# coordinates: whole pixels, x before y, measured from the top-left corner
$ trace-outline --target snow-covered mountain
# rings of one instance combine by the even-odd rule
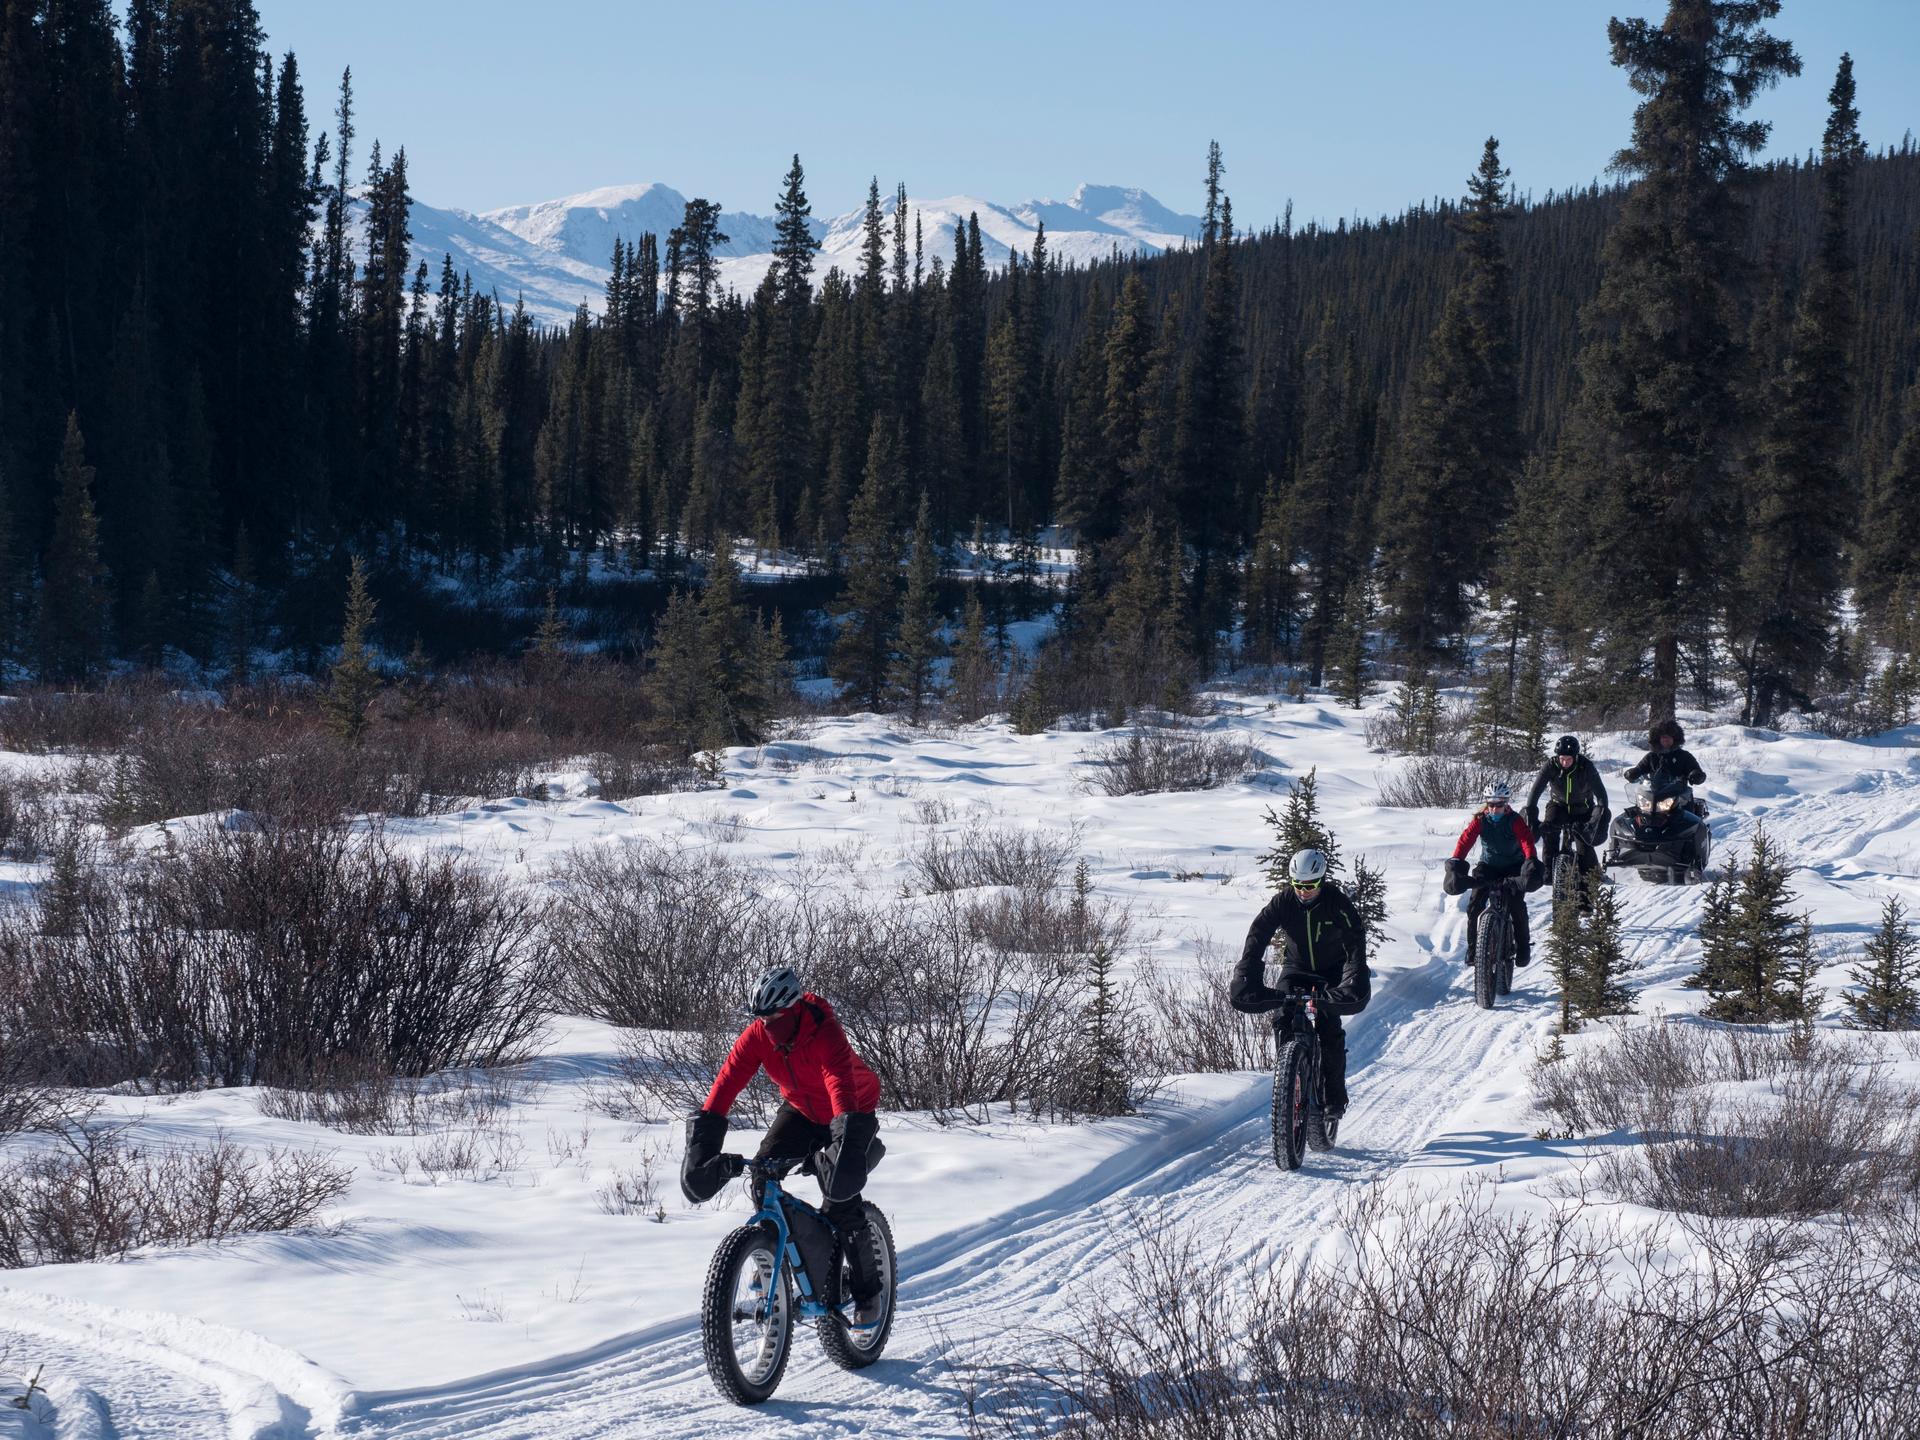
[[[599,309],[615,238],[631,243],[648,231],[663,239],[682,219],[687,197],[662,183],[601,188],[565,198],[477,213],[416,203],[412,210],[413,250],[437,274],[441,254],[451,254],[457,270],[471,272],[476,288],[495,291],[508,303],[520,297],[538,321],[564,325],[581,303]],[[1173,211],[1139,188],[1083,184],[1066,200],[1035,199],[1008,206],[965,194],[938,199],[909,198],[909,230],[918,217],[927,264],[937,255],[951,262],[955,230],[973,213],[980,217],[983,256],[990,267],[1004,267],[1011,252],[1030,253],[1040,224],[1045,223],[1051,253],[1082,264],[1119,252],[1156,254],[1197,237],[1200,218]],[[757,286],[771,264],[775,221],[748,212],[722,212],[719,229],[730,238],[719,250],[722,282],[744,294]],[[816,275],[835,265],[850,271],[858,264],[864,210],[857,208],[813,227],[822,244]]]

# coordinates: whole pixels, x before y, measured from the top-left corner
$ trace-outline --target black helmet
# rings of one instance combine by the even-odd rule
[[[1580,756],[1580,744],[1576,736],[1568,734],[1560,737],[1556,743],[1554,750],[1554,756]]]
[[[746,1009],[748,1014],[762,1018],[771,1017],[795,1003],[801,998],[803,991],[797,974],[790,966],[778,965],[765,970],[759,977],[751,993]]]

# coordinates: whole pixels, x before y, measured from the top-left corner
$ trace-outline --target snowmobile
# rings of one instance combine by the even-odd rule
[[[1613,820],[1604,866],[1637,869],[1643,882],[1669,884],[1688,884],[1701,882],[1710,857],[1711,835],[1701,806],[1695,801],[1691,787],[1676,775],[1662,771],[1641,781],[1634,804]]]

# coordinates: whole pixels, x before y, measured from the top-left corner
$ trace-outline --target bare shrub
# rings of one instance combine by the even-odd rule
[[[106,1259],[146,1245],[184,1245],[304,1226],[351,1187],[351,1172],[324,1153],[273,1149],[253,1154],[222,1134],[196,1146],[169,1149],[133,1144],[126,1129],[76,1122],[61,1127],[51,1142],[8,1160],[0,1170],[0,1269]]]
[[[748,871],[712,854],[645,843],[575,850],[555,871],[551,931],[559,998],[568,1009],[622,1026],[671,1029],[709,1014],[718,1003],[733,1008],[752,974],[786,956],[789,938],[778,933]]]
[[[77,896],[51,886],[34,900],[0,913],[0,972],[13,978],[11,1022],[38,1037],[57,1078],[71,1084],[310,1084],[346,1061],[376,1064],[407,1076],[516,1059],[537,1034],[544,995],[541,912],[530,897],[450,858],[414,858],[344,829],[231,830],[202,826],[173,857],[154,856],[122,867],[86,866]]]
[[[264,1087],[260,1101],[261,1112],[271,1117],[321,1125],[353,1134],[411,1135],[462,1124],[476,1124],[523,1101],[530,1084],[520,1075],[505,1069],[471,1069],[447,1071],[417,1079],[397,1076],[382,1061],[347,1055],[306,1080],[301,1087]]]
[[[588,756],[588,769],[602,798],[615,799],[688,791],[698,788],[699,778],[692,763],[669,749],[655,746],[632,746],[619,749],[598,751]]]
[[[72,691],[50,686],[31,686],[20,689],[0,703],[0,748],[29,753],[108,751],[149,722],[155,712],[180,703],[173,686],[161,677],[150,675],[127,679],[117,679],[94,691]]]
[[[929,832],[910,857],[921,890],[935,894],[992,886],[1039,889],[1056,886],[1079,851],[1081,831],[1077,824],[1065,831],[994,825],[974,818],[958,832]]]
[[[1379,773],[1379,806],[1391,808],[1458,808],[1478,803],[1491,783],[1500,779],[1513,784],[1514,777],[1505,770],[1464,756],[1436,755],[1411,758]]]
[[[1604,1043],[1537,1067],[1536,1103],[1576,1133],[1600,1129],[1628,1135],[1634,1144],[1602,1153],[1596,1174],[1609,1190],[1656,1208],[1713,1216],[1821,1215],[1877,1204],[1892,1187],[1913,1185],[1913,1158],[1920,1143],[1920,1095],[1894,1082],[1877,1057],[1855,1045],[1806,1034],[1779,1034],[1665,1020],[1650,1026],[1620,1029]]]
[[[1216,947],[1204,946],[1201,951],[1202,978],[1189,984],[1156,972],[1147,978],[1149,1009],[1157,1017],[1156,1052],[1158,1068],[1167,1073],[1215,1073],[1270,1069],[1273,1063],[1273,1028],[1269,1017],[1252,1015],[1234,1009],[1229,1000],[1228,966]]]
[[[657,1218],[661,1209],[659,1195],[661,1179],[658,1154],[650,1148],[642,1153],[638,1166],[616,1168],[607,1181],[596,1189],[596,1198],[603,1212],[610,1215],[642,1214]]]
[[[1676,1258],[1671,1233],[1633,1234],[1591,1220],[1576,1209],[1518,1216],[1496,1213],[1485,1190],[1434,1201],[1373,1188],[1345,1200],[1317,1259],[1298,1265],[1248,1264],[1237,1249],[1136,1216],[1119,1280],[1082,1293],[1066,1334],[1001,1337],[970,1383],[966,1406],[974,1436],[1136,1440],[1325,1440],[1532,1435],[1862,1436],[1886,1440],[1905,1433],[1920,1362],[1920,1301],[1887,1248],[1855,1236],[1744,1227],[1697,1230]]]
[[[942,891],[918,902],[754,891],[747,871],[717,859],[646,851],[588,859],[576,901],[591,922],[560,945],[573,956],[563,968],[573,1001],[618,1023],[641,1024],[623,1042],[615,1073],[599,1102],[612,1113],[651,1120],[697,1108],[742,1023],[736,1001],[760,967],[790,963],[809,986],[830,997],[855,1047],[880,1077],[884,1106],[980,1119],[993,1104],[1023,1104],[1060,1114],[1078,1110],[1086,1072],[1082,1018],[1092,1000],[1089,962],[1097,947],[1113,958],[1131,941],[1126,910],[1085,892],[1063,895],[1018,888],[989,898]],[[773,1090],[753,1087],[739,1102],[743,1123],[771,1115]],[[1128,1049],[1123,1062],[1136,1079],[1145,1061],[1140,1047]]]
[[[1231,735],[1215,735],[1184,728],[1142,728],[1094,749],[1087,762],[1096,770],[1090,787],[1109,796],[1118,796],[1217,789],[1259,769],[1262,754],[1249,742]]]

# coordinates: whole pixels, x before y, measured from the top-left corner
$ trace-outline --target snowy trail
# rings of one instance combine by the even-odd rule
[[[1351,846],[1390,865],[1396,908],[1372,1006],[1349,1024],[1353,1105],[1337,1149],[1284,1176],[1270,1160],[1267,1076],[1207,1077],[1133,1121],[1015,1135],[919,1133],[920,1165],[876,1176],[875,1199],[919,1215],[901,1252],[901,1312],[886,1359],[857,1376],[833,1368],[805,1328],[775,1401],[748,1411],[721,1403],[706,1377],[691,1310],[717,1230],[745,1213],[682,1216],[689,1230],[592,1229],[582,1176],[556,1162],[543,1189],[460,1187],[431,1191],[431,1228],[391,1220],[416,1193],[394,1183],[371,1187],[362,1249],[260,1244],[44,1272],[72,1296],[0,1287],[0,1375],[45,1358],[55,1412],[0,1432],[40,1440],[453,1440],[730,1436],[962,1436],[968,1371],[1032,1355],[1035,1333],[1071,1327],[1074,1295],[1119,1273],[1136,1208],[1167,1219],[1229,1261],[1262,1266],[1316,1244],[1356,1185],[1400,1176],[1419,1184],[1504,1175],[1523,1186],[1567,1163],[1566,1150],[1533,1138],[1523,1090],[1557,1008],[1551,975],[1536,964],[1495,1011],[1477,1010],[1462,965],[1464,906],[1440,895],[1434,861],[1455,834],[1456,816],[1375,810],[1356,722],[1321,706],[1235,719],[1297,773],[1319,763],[1327,799],[1352,827]],[[693,844],[715,830],[775,866],[806,853],[808,837],[857,851],[862,876],[900,883],[918,800],[951,799],[959,816],[1075,815],[1094,827],[1103,882],[1174,931],[1229,945],[1259,897],[1244,828],[1270,792],[1115,801],[1087,797],[1076,774],[1084,741],[1063,735],[950,737],[907,751],[863,721],[826,731],[810,768],[789,773],[762,757],[727,795],[614,814],[586,801],[546,811],[548,853],[585,838],[635,833]],[[1920,903],[1920,760],[1907,745],[1855,745],[1719,727],[1698,738],[1710,774],[1716,870],[1738,860],[1763,822],[1797,865],[1795,890],[1828,932],[1863,930],[1888,892]],[[553,1216],[571,1245],[608,1245],[602,1321],[557,1344],[526,1292],[573,1252],[510,1252],[521,1286],[512,1327],[448,1323],[445,1298],[502,1261],[499,1248],[461,1240],[495,1208],[535,1202],[532,1227]],[[1699,1008],[1680,983],[1698,961],[1699,887],[1652,887],[1621,871],[1616,884],[1641,1013]],[[317,1314],[379,1340],[383,1370],[328,1353],[320,1326],[290,1324],[275,1307],[243,1309],[232,1286],[260,1280],[270,1298],[321,1296]],[[491,809],[422,828],[420,844],[485,844]],[[314,1278],[335,1264],[380,1285],[352,1310]],[[196,1098],[214,1122],[259,1123],[248,1097]],[[381,1236],[429,1241],[419,1265],[393,1273]],[[525,1123],[572,1125],[575,1112],[558,1099]],[[995,771],[994,810],[970,810],[984,770]],[[1536,954],[1545,951],[1546,903],[1532,905]],[[518,1243],[518,1230],[504,1222],[474,1234]],[[319,1354],[343,1381],[294,1353]],[[499,1343],[525,1319],[525,1344]],[[1042,1151],[1058,1133],[1073,1153]]]
[[[1252,1257],[1273,1247],[1273,1218],[1283,1214],[1289,1234],[1314,1236],[1355,1182],[1382,1178],[1404,1164],[1440,1131],[1457,1098],[1487,1075],[1507,1074],[1527,1061],[1551,1004],[1529,975],[1506,1007],[1486,1013],[1472,1006],[1458,960],[1438,957],[1406,973],[1350,1029],[1350,1073],[1356,1099],[1335,1154],[1311,1157],[1305,1169],[1285,1177],[1272,1164],[1268,1123],[1269,1083],[1261,1078],[1180,1146],[1105,1169],[971,1240],[944,1238],[902,1255],[901,1313],[886,1360],[859,1376],[834,1370],[804,1331],[778,1397],[753,1411],[720,1402],[706,1377],[691,1316],[624,1349],[539,1373],[519,1371],[435,1393],[368,1398],[342,1426],[343,1435],[394,1437],[648,1437],[783,1434],[961,1436],[966,1432],[952,1354],[994,1359],[994,1337],[1019,1327],[1065,1319],[1066,1290],[1120,1264],[1129,1245],[1129,1207],[1165,1207],[1227,1255]]]

